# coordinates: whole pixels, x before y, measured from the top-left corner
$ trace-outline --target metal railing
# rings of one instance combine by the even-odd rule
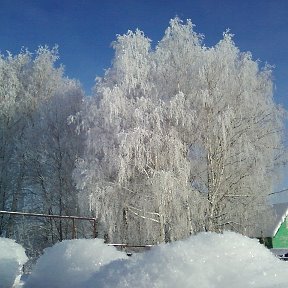
[[[57,219],[62,219],[71,220],[72,222],[72,239],[75,239],[76,237],[76,225],[75,220],[84,220],[88,221],[93,224],[93,237],[96,238],[97,236],[97,232],[96,228],[97,222],[96,218],[89,217],[75,216],[56,215],[46,214],[34,213],[26,212],[22,212],[6,211],[0,210],[0,214],[16,216],[23,216],[44,218]]]

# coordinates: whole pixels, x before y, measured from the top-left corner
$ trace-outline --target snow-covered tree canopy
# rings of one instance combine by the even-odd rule
[[[77,113],[80,109],[83,95],[79,83],[64,76],[64,70],[61,65],[57,65],[58,55],[57,47],[50,49],[45,46],[37,49],[34,53],[24,50],[17,54],[0,55],[0,210],[17,211],[29,211],[48,214],[74,215],[77,211],[76,190],[72,177],[75,160],[80,153],[81,137],[75,131],[75,126],[69,125],[67,119],[69,115]],[[0,215],[0,235],[16,239],[26,247],[33,246],[33,253],[41,252],[42,248],[69,235],[72,228],[65,226],[59,221],[55,224],[51,221],[23,221],[19,224],[19,217]]]
[[[267,194],[271,192],[273,181],[273,171],[282,152],[283,111],[273,102],[273,86],[270,66],[260,68],[259,61],[254,61],[250,53],[238,51],[229,32],[225,32],[221,41],[210,49],[202,44],[203,36],[195,33],[190,19],[185,23],[176,18],[171,21],[162,40],[152,49],[150,40],[139,30],[119,36],[113,44],[115,55],[112,66],[96,84],[94,99],[88,99],[82,112],[82,121],[79,125],[87,131],[86,152],[84,158],[78,162],[74,175],[80,190],[79,200],[84,212],[92,211],[99,219],[102,233],[108,235],[110,241],[122,241],[130,243],[154,243],[179,239],[202,230],[211,231],[235,230],[250,234],[255,227],[254,219],[259,218],[265,207]]]

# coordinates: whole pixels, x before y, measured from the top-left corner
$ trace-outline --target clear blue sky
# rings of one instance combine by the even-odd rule
[[[60,61],[66,66],[66,74],[70,77],[79,79],[88,94],[94,83],[95,77],[103,75],[104,69],[109,67],[113,56],[113,50],[110,45],[117,35],[125,33],[128,29],[132,30],[139,28],[155,43],[161,39],[170,19],[178,15],[182,20],[191,19],[196,26],[195,31],[205,35],[204,45],[211,46],[218,42],[222,36],[222,32],[229,28],[235,36],[234,40],[241,51],[251,51],[254,58],[275,66],[274,74],[276,89],[275,98],[277,102],[283,104],[288,110],[288,0],[165,0],[116,0],[110,1],[86,0],[1,0],[0,15],[0,50],[3,54],[7,50],[17,54],[23,46],[33,51],[40,45],[48,44],[50,46],[59,45]]]

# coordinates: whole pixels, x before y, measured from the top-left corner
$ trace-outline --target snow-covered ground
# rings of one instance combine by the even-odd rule
[[[116,250],[115,247],[107,246],[102,239],[80,239],[78,240],[68,240],[58,243],[52,247],[45,249],[44,256],[40,257],[32,273],[26,282],[25,287],[34,288],[55,288],[57,287],[62,288],[85,287],[84,283],[93,275],[97,272],[100,267],[106,265],[112,261],[123,258],[123,259],[127,258],[126,254]]]
[[[144,253],[135,254],[131,257],[127,257],[126,254],[104,244],[101,239],[89,240],[75,240],[63,241],[50,248],[46,249],[44,255],[40,257],[33,272],[28,278],[24,287],[58,288],[106,288],[122,288],[127,287],[148,288],[171,288],[195,288],[245,288],[249,287],[258,288],[281,288],[288,287],[288,263],[278,259],[267,249],[256,241],[233,232],[225,232],[224,234],[208,233],[201,233],[188,239],[168,244],[162,244]]]
[[[12,239],[0,238],[0,288],[7,288],[16,287],[19,283],[23,264],[28,260],[27,256],[26,256],[24,248],[13,240]]]

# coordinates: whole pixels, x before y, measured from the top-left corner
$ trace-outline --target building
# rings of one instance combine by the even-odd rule
[[[288,203],[280,203],[278,204],[273,204],[273,210],[274,218],[270,226],[266,231],[264,236],[260,241],[265,244],[269,248],[271,248],[271,251],[281,259],[288,260]]]
[[[273,248],[288,248],[288,203],[281,203],[279,204],[275,204],[274,203],[273,208],[275,215],[275,222],[274,227],[272,227],[271,231],[272,245]]]

